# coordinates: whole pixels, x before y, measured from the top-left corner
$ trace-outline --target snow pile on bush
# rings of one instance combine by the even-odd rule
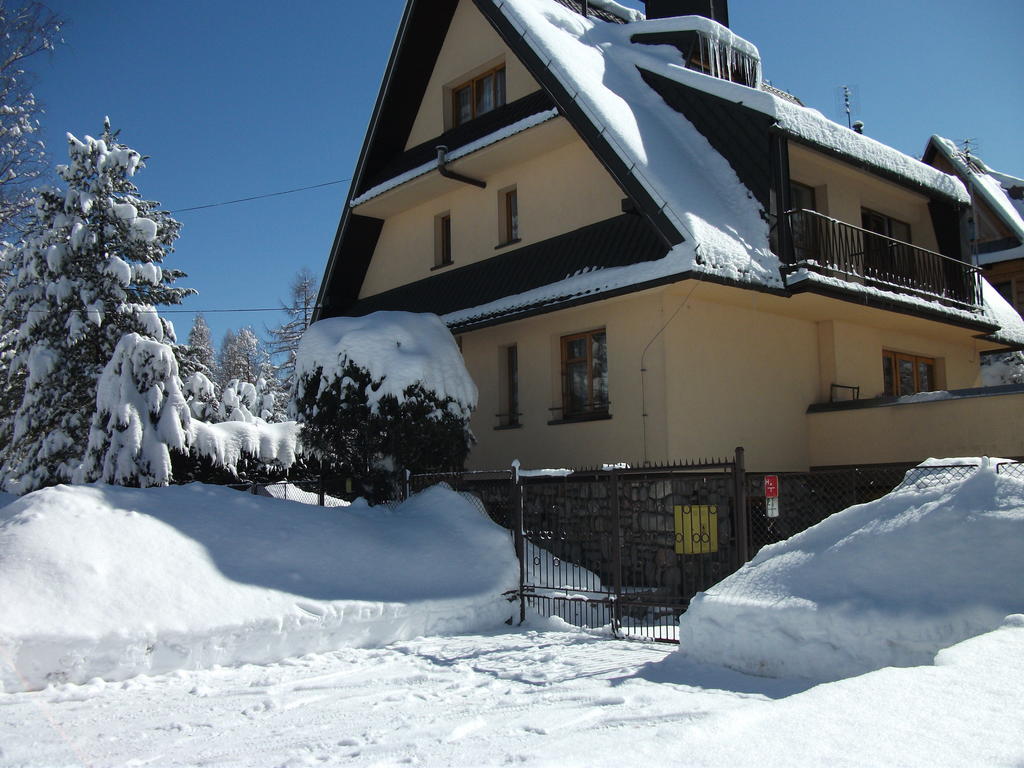
[[[0,509],[0,647],[7,663],[0,664],[0,692],[42,687],[51,682],[85,682],[94,677],[112,680],[179,669],[266,662],[346,646],[375,646],[426,634],[456,633],[494,627],[513,613],[502,592],[517,585],[518,568],[507,532],[486,518],[470,500],[435,486],[392,509],[357,504],[329,509],[242,494],[228,489],[197,484],[144,490],[101,486],[57,486],[32,493]]]
[[[448,328],[436,315],[399,312],[378,312],[362,317],[337,317],[320,320],[305,331],[297,354],[296,375],[312,377],[319,371],[323,388],[334,378],[342,376],[350,361],[367,370],[375,385],[366,393],[372,409],[384,396],[389,395],[401,401],[409,388],[418,385],[443,400],[449,398],[459,405],[467,419],[477,403],[477,388],[466,370],[460,351]]]
[[[944,483],[939,472],[913,483],[907,481],[883,499],[846,509],[788,540],[762,549],[750,563],[694,600],[680,620],[680,650],[698,661],[719,664],[752,674],[834,680],[884,667],[931,664],[938,650],[999,627],[1007,615],[1021,612],[1024,601],[1024,478],[999,473],[989,460],[973,459],[981,466],[966,480]]]

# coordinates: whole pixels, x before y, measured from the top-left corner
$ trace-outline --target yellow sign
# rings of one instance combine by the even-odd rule
[[[675,550],[677,554],[704,554],[718,551],[718,510],[716,505],[677,506],[674,507],[675,519]]]

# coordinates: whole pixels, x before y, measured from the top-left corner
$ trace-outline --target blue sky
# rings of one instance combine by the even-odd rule
[[[137,179],[142,194],[172,210],[350,178],[405,0],[307,0],[286,4],[261,0],[174,0],[50,0],[50,5],[69,19],[64,46],[35,66],[40,79],[36,91],[47,106],[43,135],[56,163],[66,158],[64,133],[98,135],[108,114],[124,142],[151,158]],[[846,83],[856,90],[855,118],[865,121],[867,134],[918,157],[932,133],[977,140],[977,153],[996,169],[1024,177],[1024,89],[1021,85],[1020,33],[1024,28],[1024,1],[982,0],[971,4],[949,0],[784,1],[730,0],[732,29],[760,48],[766,78],[834,119],[845,120],[837,105],[837,90]],[[227,329],[251,325],[259,332],[284,320],[280,313],[211,311],[277,307],[286,298],[293,273],[303,265],[322,275],[347,190],[345,183],[289,195],[176,215],[185,224],[175,253],[167,263],[190,274],[185,283],[201,292],[184,304],[187,311],[204,310],[217,342]],[[188,312],[169,315],[184,340],[193,319]]]

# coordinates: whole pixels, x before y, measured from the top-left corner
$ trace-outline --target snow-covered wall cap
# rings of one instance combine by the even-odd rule
[[[972,158],[970,163],[953,141],[937,135],[932,135],[931,142],[964,178],[970,179],[975,192],[986,202],[1012,231],[1017,238],[1024,241],[1024,218],[1021,211],[1009,197],[1002,183],[979,158]],[[1006,179],[1015,179],[1001,174]],[[1024,181],[1016,180],[1023,185]]]
[[[322,369],[322,380],[339,377],[349,361],[368,370],[374,381],[381,380],[381,386],[371,394],[375,402],[385,395],[392,395],[402,401],[407,387],[419,384],[442,399],[449,397],[465,409],[475,409],[478,395],[476,386],[466,369],[461,353],[452,334],[437,315],[387,311],[360,317],[338,317],[321,320],[310,326],[303,335],[297,354],[296,373],[299,378],[315,375],[317,369]]]
[[[731,29],[708,17],[696,15],[690,15],[646,20],[631,27],[632,34],[646,34],[672,32],[696,31],[713,41],[722,43],[744,54],[760,60],[760,53],[754,44],[735,34]]]

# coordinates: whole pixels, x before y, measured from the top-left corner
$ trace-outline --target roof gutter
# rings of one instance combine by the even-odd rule
[[[442,176],[459,182],[475,186],[485,190],[486,182],[468,177],[452,171],[447,168],[447,157],[448,147],[440,144],[437,148],[437,169]]]

